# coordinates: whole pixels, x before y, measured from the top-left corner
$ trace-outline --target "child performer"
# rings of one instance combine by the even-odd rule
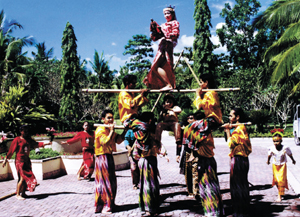
[[[175,99],[173,95],[169,93],[167,93],[164,98],[164,103],[162,112],[160,113],[160,117],[158,121],[159,122],[156,128],[155,134],[155,138],[157,142],[161,143],[161,135],[163,130],[172,130],[174,133],[178,151],[182,150],[181,149],[182,142],[181,135],[181,127],[179,123],[178,122],[178,114],[181,113],[181,108],[177,106],[173,105],[175,104]],[[177,156],[181,155],[177,152]],[[159,121],[162,120],[162,122]]]
[[[152,33],[150,38],[154,41],[158,41],[156,40],[161,39],[158,50],[153,62],[150,70],[147,76],[145,77],[143,82],[147,85],[146,86],[152,89],[160,89],[164,91],[169,90],[175,88],[175,77],[173,69],[173,49],[177,44],[177,40],[179,36],[179,23],[176,19],[175,11],[175,7],[169,6],[163,10],[164,16],[167,22],[163,24],[159,27],[154,20],[150,25],[150,30]],[[157,30],[159,31],[161,30],[163,34],[157,34]]]
[[[284,195],[285,188],[288,189],[287,174],[287,168],[286,164],[287,160],[286,155],[288,155],[291,159],[293,164],[297,164],[293,157],[292,153],[289,147],[282,145],[283,130],[281,129],[274,129],[270,132],[274,135],[272,135],[274,146],[270,147],[268,153],[268,157],[267,164],[270,164],[270,160],[272,156],[273,158],[273,162],[272,160],[273,168],[273,179],[272,186],[276,185],[278,189],[278,197],[276,201],[276,202],[280,202],[282,200],[282,196]]]
[[[220,104],[219,100],[218,95],[215,91],[211,91],[203,92],[202,89],[207,89],[214,88],[214,79],[212,74],[202,74],[200,77],[200,83],[201,87],[197,89],[196,94],[196,99],[194,103],[198,110],[204,110],[205,118],[194,122],[186,127],[184,131],[183,140],[183,145],[187,145],[191,149],[196,151],[200,150],[200,152],[206,152],[203,154],[210,155],[213,151],[211,150],[215,148],[213,142],[211,148],[205,150],[201,147],[202,151],[198,148],[201,146],[201,142],[211,136],[211,131],[217,128],[223,123],[222,118],[222,113],[220,108]],[[194,160],[194,154],[192,150],[190,157],[187,162]]]

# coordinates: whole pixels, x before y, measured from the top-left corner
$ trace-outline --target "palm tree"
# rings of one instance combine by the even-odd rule
[[[109,68],[109,62],[112,57],[109,58],[109,60],[105,60],[104,54],[103,50],[100,57],[99,54],[95,49],[94,60],[93,62],[89,61],[89,62],[92,66],[92,68],[97,75],[98,75],[99,83],[99,88],[107,88],[112,85],[111,84],[113,80],[113,73]]]
[[[22,29],[23,28],[20,24],[15,21],[7,21],[4,14],[3,9],[0,13],[0,74],[1,94],[8,87],[11,81],[15,78],[19,80],[24,80],[23,67],[27,67],[28,61],[26,57],[25,58],[26,52],[22,54],[22,48],[25,46],[34,44],[33,36],[28,36],[21,38],[16,38],[11,35],[13,29],[18,28]]]
[[[37,53],[33,52],[32,51],[32,55],[33,55],[35,60],[40,61],[41,61],[41,62],[45,60],[46,61],[47,61],[51,58],[52,58],[54,49],[52,47],[51,49],[47,51],[46,49],[45,42],[41,43],[39,43],[35,45],[36,49],[37,49]]]
[[[300,89],[300,13],[299,14],[300,7],[300,0],[280,0],[278,1],[274,1],[271,6],[266,9],[265,11],[255,18],[252,24],[259,28],[265,25],[271,29],[271,31],[277,31],[282,28],[284,31],[280,38],[269,47],[265,53],[264,60],[269,67],[268,68],[271,75],[270,80],[271,84],[280,86],[280,92],[276,104],[278,104],[288,95],[289,97],[294,96],[296,92]]]

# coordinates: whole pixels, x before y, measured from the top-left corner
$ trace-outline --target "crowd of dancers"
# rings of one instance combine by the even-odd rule
[[[124,132],[120,135],[114,131],[114,113],[110,110],[104,110],[101,117],[102,121],[106,126],[99,126],[94,133],[86,121],[83,125],[83,131],[78,133],[75,137],[61,144],[71,144],[81,140],[83,155],[83,162],[78,172],[78,179],[90,179],[95,171],[95,213],[111,214],[114,210],[117,187],[115,168],[112,152],[116,152],[116,145],[124,142],[129,157],[133,190],[139,190],[139,204],[142,214],[146,216],[153,216],[159,213],[160,200],[157,159],[157,155],[162,155],[168,159],[167,151],[161,142],[161,135],[163,130],[174,131],[176,146],[176,160],[180,165],[180,173],[184,174],[189,198],[193,197],[202,205],[205,216],[225,216],[217,173],[217,164],[214,158],[214,140],[211,132],[222,126],[225,132],[229,148],[230,166],[230,189],[234,216],[248,216],[250,202],[248,176],[249,166],[248,156],[252,151],[250,140],[245,125],[245,115],[241,108],[232,109],[229,116],[230,123],[223,124],[218,93],[210,89],[214,88],[214,77],[210,74],[201,74],[200,79],[200,88],[197,89],[194,104],[198,111],[187,116],[187,126],[181,126],[178,121],[178,116],[182,109],[177,105],[174,96],[169,93],[165,94],[163,107],[157,122],[152,112],[139,113],[139,109],[150,101],[147,98],[148,91],[144,88],[138,96],[126,90],[134,89],[137,81],[136,75],[129,74],[124,77],[123,82],[126,89],[119,94],[118,105],[120,119],[124,126]],[[170,6],[163,11],[167,22],[160,26],[154,21],[151,22],[151,39],[156,40],[160,39],[159,48],[149,73],[144,81],[148,88],[157,89],[167,91],[175,88],[175,78],[173,68],[173,50],[179,36],[179,23],[176,19],[175,10]],[[38,143],[32,140],[28,132],[28,126],[21,126],[20,131],[20,136],[14,139],[2,166],[5,166],[9,158],[16,152],[16,168],[18,172],[17,199],[22,200],[26,198],[25,190],[33,191],[37,184],[34,174],[32,173],[29,152],[31,148],[44,146],[52,143]],[[269,150],[267,164],[273,156],[273,184],[278,187],[278,196],[277,201],[281,201],[284,190],[287,186],[286,169],[286,155],[290,156],[294,164],[296,163],[290,149],[282,144],[283,132],[275,131],[273,135],[274,147]]]

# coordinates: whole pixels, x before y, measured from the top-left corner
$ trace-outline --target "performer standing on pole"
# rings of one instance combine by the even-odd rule
[[[163,10],[164,16],[167,22],[163,24],[159,27],[155,21],[152,21],[150,27],[151,35],[151,39],[154,41],[161,39],[157,53],[155,57],[148,75],[144,78],[144,82],[146,86],[152,89],[160,89],[163,91],[174,89],[176,87],[175,82],[175,77],[173,69],[173,49],[177,44],[177,40],[179,36],[179,23],[176,18],[175,11],[175,7],[169,6]],[[163,34],[160,34],[160,29]]]
[[[134,93],[132,93],[124,91],[120,92],[118,102],[120,121],[121,119],[122,123],[127,119],[131,118],[131,116],[139,115],[138,114],[138,110],[147,103],[150,101],[146,98],[147,93],[147,89],[143,89],[141,94],[135,97]],[[128,129],[128,130],[125,136],[125,142],[124,140],[125,148],[128,150],[130,163],[131,173],[132,177],[133,187],[134,190],[138,189],[138,187],[140,176],[138,165],[138,161],[133,158],[132,154],[132,150],[131,150],[135,140],[134,134],[132,129]],[[123,79],[123,81],[125,88],[126,89],[134,89],[136,85],[137,79],[135,75],[128,74],[130,75],[126,75]]]

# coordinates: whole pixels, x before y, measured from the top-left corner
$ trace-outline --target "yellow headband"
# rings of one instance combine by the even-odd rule
[[[273,133],[272,137],[279,137],[277,136],[281,137],[279,136],[283,137],[283,133],[282,133],[278,131],[274,133]]]

